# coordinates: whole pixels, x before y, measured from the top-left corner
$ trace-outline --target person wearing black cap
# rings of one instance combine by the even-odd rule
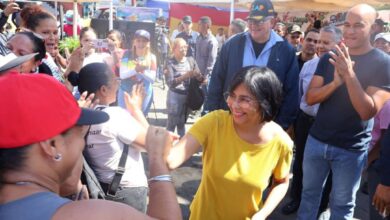
[[[195,56],[196,44],[196,40],[199,35],[199,33],[195,31],[192,30],[192,25],[193,25],[192,21],[192,17],[187,15],[188,16],[184,16],[182,20],[184,30],[175,37],[178,38],[183,38],[187,43],[188,44],[187,57],[193,57]]]
[[[82,152],[85,146],[84,138],[90,125],[102,123],[110,119],[105,112],[80,108],[69,91],[52,77],[41,74],[9,74],[0,78],[0,94],[7,94],[0,97],[0,102],[4,105],[0,109],[0,159],[0,219],[37,219],[41,220],[58,219],[148,219],[152,217],[162,219],[182,219],[180,210],[164,156],[172,143],[172,139],[164,129],[158,128],[149,128],[146,139],[146,144],[150,160],[149,165],[151,178],[149,179],[150,193],[148,216],[122,204],[101,200],[87,200],[74,202],[58,195],[64,183],[68,181],[70,174],[81,173],[82,165]]]
[[[248,18],[248,23],[249,31],[235,35],[227,42],[223,46],[218,57],[212,73],[208,88],[209,92],[205,107],[205,111],[211,111],[219,109],[229,109],[223,97],[224,92],[226,92],[234,75],[240,68],[251,65],[262,66],[266,66],[274,71],[283,85],[284,95],[284,100],[275,121],[281,125],[284,129],[288,129],[292,124],[296,117],[298,109],[298,77],[299,71],[297,61],[293,47],[281,37],[272,30],[275,13],[271,1],[267,0],[255,0],[252,4]]]

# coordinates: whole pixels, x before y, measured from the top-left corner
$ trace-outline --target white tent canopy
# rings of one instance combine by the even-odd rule
[[[73,3],[73,19],[74,23],[73,28],[73,36],[76,37],[77,37],[77,29],[78,23],[77,25],[78,19],[78,11],[77,4],[79,3],[98,2],[109,2],[110,4],[110,15],[109,28],[110,30],[113,29],[113,4],[112,6],[113,1],[111,0],[43,0],[45,1],[58,2],[69,3]]]
[[[298,11],[320,11],[327,12],[344,11],[353,6],[360,3],[364,3],[369,4],[373,6],[380,6],[385,4],[389,4],[390,2],[389,0],[272,0],[272,1],[277,12]],[[239,0],[235,3],[240,7],[249,8],[249,6],[252,1],[246,0]]]
[[[276,12],[303,11],[311,11],[334,12],[345,11],[356,4],[363,3],[369,4],[373,6],[382,6],[386,4],[390,4],[390,0],[271,0],[274,6]],[[234,10],[239,9],[248,10],[253,0],[155,0],[159,1],[175,3],[184,3],[200,5],[205,5],[218,7],[223,8],[230,8],[231,14],[230,20],[233,20],[234,16]]]
[[[343,11],[357,4],[361,3],[365,3],[369,4],[373,6],[379,6],[387,4],[390,4],[390,0],[271,0],[274,5],[276,11],[280,12],[295,11],[322,11],[326,12]],[[232,0],[158,0],[156,1],[161,1],[175,3],[184,3],[204,5],[209,5],[222,7],[229,8]],[[247,9],[253,0],[233,0],[236,9],[237,8]]]

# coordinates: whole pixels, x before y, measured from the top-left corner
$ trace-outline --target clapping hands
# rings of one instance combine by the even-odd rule
[[[92,93],[88,96],[88,92],[86,91],[82,93],[79,100],[78,99],[78,104],[80,108],[90,108],[92,109],[98,104],[99,100],[97,99],[94,100],[95,95],[96,94]]]
[[[339,80],[341,78],[337,78],[337,75],[341,77],[342,80],[346,80],[348,78],[356,77],[354,72],[353,67],[355,63],[351,59],[348,48],[344,43],[340,43],[342,44],[340,46],[336,45],[335,48],[336,52],[331,51],[330,53],[331,57],[329,61],[335,68],[335,80]],[[340,81],[336,82],[340,84]]]

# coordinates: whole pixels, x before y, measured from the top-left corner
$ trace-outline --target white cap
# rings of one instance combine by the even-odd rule
[[[388,42],[390,43],[390,33],[380,33],[375,36],[375,40],[373,41],[376,41],[378,39],[383,39]]]
[[[33,58],[37,53],[30,54],[22,56],[17,56],[9,50],[5,48],[1,48],[0,53],[0,73],[5,72],[13,68],[18,66],[27,61]]]

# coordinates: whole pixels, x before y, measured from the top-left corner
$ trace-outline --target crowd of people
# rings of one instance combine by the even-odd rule
[[[78,30],[80,46],[68,56],[59,52],[59,31],[56,17],[39,5],[34,4],[21,6],[14,2],[7,3],[1,14],[0,25],[4,26],[12,13],[20,11],[20,21],[16,34],[1,33],[0,42],[0,122],[0,219],[182,219],[182,214],[177,199],[170,171],[179,167],[195,153],[202,151],[202,179],[190,207],[190,219],[243,219],[264,220],[268,218],[290,189],[290,200],[281,210],[286,216],[297,211],[297,220],[316,220],[326,209],[330,209],[330,220],[353,219],[357,190],[366,182],[370,201],[367,207],[371,220],[390,218],[390,33],[385,32],[384,23],[371,5],[359,4],[347,10],[345,21],[341,26],[325,25],[315,21],[305,32],[296,23],[290,27],[276,19],[276,12],[270,0],[253,0],[246,20],[236,19],[231,22],[227,36],[221,27],[216,35],[211,32],[212,19],[203,15],[198,21],[198,31],[193,30],[193,18],[189,15],[185,16],[170,37],[164,28],[166,19],[158,17],[159,49],[154,55],[151,48],[151,33],[143,29],[135,30],[131,45],[124,46],[124,36],[119,30],[110,30],[102,43],[93,28],[85,27]],[[153,127],[146,118],[153,102],[153,82],[163,76],[168,88],[166,104],[168,118],[166,128]],[[104,199],[90,199],[95,192],[84,180],[86,168],[91,170],[96,184],[103,194]],[[197,110],[202,116],[186,132],[185,125],[189,115]],[[148,176],[145,170],[142,152],[148,154]],[[201,102],[199,108],[188,105],[196,99]]]

